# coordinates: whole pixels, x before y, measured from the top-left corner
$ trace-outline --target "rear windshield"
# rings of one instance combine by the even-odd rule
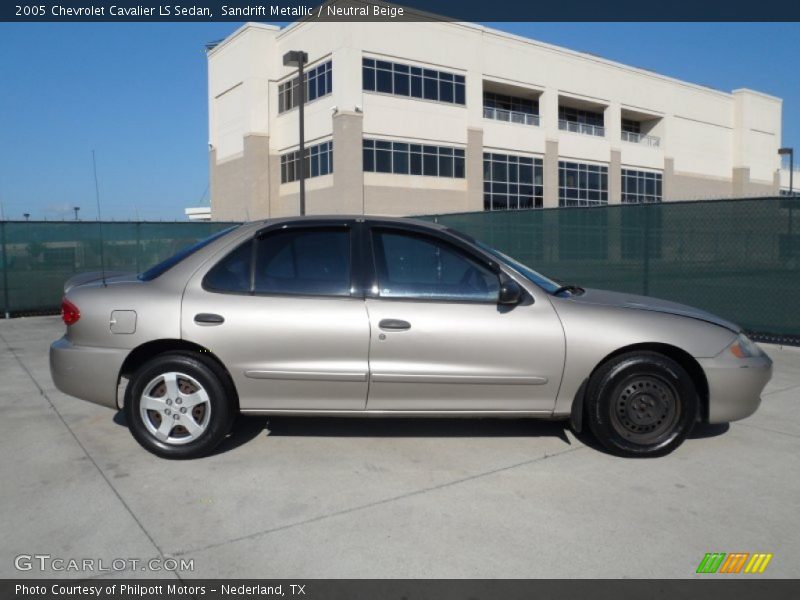
[[[239,226],[237,225],[222,230],[189,246],[185,247],[172,256],[157,264],[149,269],[138,275],[138,279],[142,281],[150,281],[158,277],[197,251],[230,232]]]

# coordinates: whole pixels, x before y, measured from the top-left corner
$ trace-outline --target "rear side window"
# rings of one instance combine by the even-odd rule
[[[199,250],[238,227],[238,225],[220,231],[208,237],[182,249],[172,256],[154,266],[138,275],[138,279],[142,281],[150,281],[155,279]]]
[[[384,298],[400,298],[453,301],[495,302],[499,292],[499,278],[491,270],[444,241],[429,236],[386,230],[374,230],[373,243],[380,296]]]
[[[257,241],[254,281],[256,293],[277,294],[349,296],[351,287],[350,256],[350,233],[348,228],[316,228],[301,230],[292,229],[269,233]]]
[[[248,241],[230,253],[212,268],[206,275],[203,281],[203,288],[213,291],[249,293],[250,289],[252,246],[253,241]]]

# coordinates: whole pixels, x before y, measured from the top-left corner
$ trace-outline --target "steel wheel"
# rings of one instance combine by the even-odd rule
[[[611,422],[615,431],[624,438],[638,444],[649,444],[656,443],[671,432],[680,418],[680,404],[677,393],[671,383],[657,376],[643,375],[636,375],[625,380],[616,388],[611,413]]]
[[[159,375],[151,380],[144,388],[139,401],[139,415],[147,430],[159,441],[172,445],[182,445],[196,440],[207,430],[211,415],[211,402],[208,394],[202,385],[194,378],[183,373],[170,371]]]

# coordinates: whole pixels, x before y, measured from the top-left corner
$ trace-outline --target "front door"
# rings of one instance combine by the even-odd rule
[[[368,381],[369,324],[363,298],[352,294],[353,235],[350,226],[291,227],[268,231],[236,248],[207,271],[203,269],[191,279],[184,295],[182,317],[182,336],[213,352],[226,365],[236,385],[242,410],[361,410],[365,409]]]
[[[534,292],[520,305],[510,307],[497,305],[500,275],[475,256],[437,236],[373,226],[370,234],[375,266],[375,290],[366,303],[371,325],[369,410],[408,411],[517,411],[549,413],[553,410],[563,369],[565,348],[563,330],[552,306],[543,293]]]

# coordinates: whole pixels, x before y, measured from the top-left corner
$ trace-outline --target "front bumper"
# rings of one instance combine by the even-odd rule
[[[771,378],[773,368],[771,359],[765,354],[757,357],[742,359],[736,358],[727,349],[712,359],[697,359],[705,373],[709,386],[708,423],[724,423],[745,418],[753,414],[759,406],[761,401],[760,394]]]
[[[121,367],[129,350],[101,348],[73,345],[65,336],[50,345],[50,372],[55,385],[63,393],[111,408],[117,408],[117,385]]]

